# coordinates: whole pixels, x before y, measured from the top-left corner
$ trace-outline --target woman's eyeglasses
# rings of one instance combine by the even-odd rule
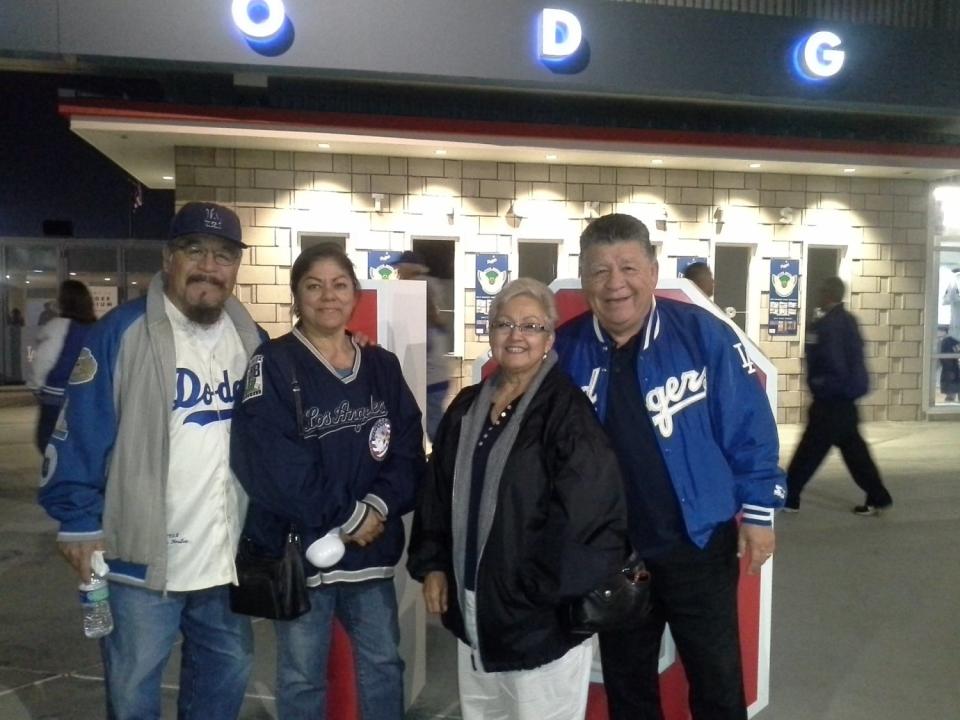
[[[522,335],[527,336],[534,336],[547,331],[546,326],[536,323],[529,322],[525,323],[516,323],[505,320],[499,320],[492,323],[493,330],[498,333],[504,335],[510,335],[514,329],[519,329]]]

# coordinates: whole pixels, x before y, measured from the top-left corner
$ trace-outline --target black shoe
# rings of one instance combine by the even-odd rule
[[[854,514],[862,516],[879,516],[884,511],[892,507],[892,503],[889,503],[884,506],[876,506],[867,504],[855,506],[853,509]]]
[[[783,512],[789,514],[794,514],[799,513],[800,509],[799,510],[799,505],[789,505],[785,504],[782,509]]]

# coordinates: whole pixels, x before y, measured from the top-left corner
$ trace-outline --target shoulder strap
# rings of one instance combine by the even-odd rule
[[[302,440],[304,433],[301,388],[296,371],[289,342],[277,342],[280,351],[277,356],[282,358],[281,364],[285,365],[291,379],[291,387],[294,399],[296,417],[299,434]]]

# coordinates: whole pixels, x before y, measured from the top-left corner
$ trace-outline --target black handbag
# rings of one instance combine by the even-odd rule
[[[231,610],[236,613],[277,620],[292,620],[308,612],[311,608],[308,592],[299,535],[291,528],[287,536],[282,556],[278,558],[259,553],[251,541],[245,537],[241,542],[236,559],[238,585],[230,585],[230,600]]]
[[[569,605],[568,629],[573,633],[588,635],[598,632],[627,629],[638,626],[643,623],[651,609],[650,575],[641,559],[631,557],[623,568],[590,592]]]
[[[299,534],[292,523],[288,529],[282,555],[278,557],[262,554],[250,539],[245,537],[241,539],[236,558],[238,585],[230,585],[230,600],[231,610],[236,613],[277,620],[293,620],[311,609]],[[303,435],[303,416],[299,382],[291,361],[288,366],[292,374],[292,382],[299,434]]]

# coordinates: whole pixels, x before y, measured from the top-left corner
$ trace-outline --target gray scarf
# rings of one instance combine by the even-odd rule
[[[464,584],[462,576],[464,569],[469,507],[471,492],[473,457],[481,434],[487,422],[494,393],[503,380],[499,371],[484,382],[479,394],[463,417],[456,456],[452,503],[453,564],[458,588],[460,607],[465,607]],[[557,362],[557,354],[551,350],[532,379],[510,421],[497,439],[489,454],[479,509],[477,546],[479,562],[493,522],[501,477],[530,403],[548,372]]]

